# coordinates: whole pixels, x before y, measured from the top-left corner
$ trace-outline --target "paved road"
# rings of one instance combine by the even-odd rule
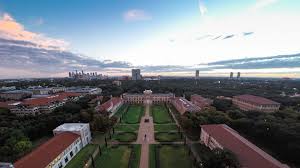
[[[142,144],[140,160],[140,168],[148,168],[149,162],[149,144],[151,144],[155,143],[154,134],[154,129],[153,118],[149,115],[150,109],[150,105],[146,105],[144,117],[142,117],[138,133],[137,144]],[[149,122],[145,122],[145,118],[149,120]]]

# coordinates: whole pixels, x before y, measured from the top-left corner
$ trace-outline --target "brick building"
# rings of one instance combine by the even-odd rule
[[[157,94],[153,94],[151,90],[146,90],[142,93],[144,94],[134,94],[124,93],[122,96],[123,99],[125,103],[134,103],[141,104],[146,103],[150,104],[155,103],[171,103],[172,99],[176,96],[175,95],[171,93],[163,94],[159,93]]]
[[[269,99],[264,98],[262,97],[250,95],[240,95],[238,96],[234,96],[232,99],[232,103],[242,110],[247,111],[254,111],[269,112],[273,112],[278,111],[280,107],[280,103],[278,103]]]
[[[188,111],[189,112],[198,112],[202,109],[186,99],[182,97],[175,97],[172,101],[173,106],[176,108],[179,113],[183,115],[184,113]]]
[[[288,168],[288,166],[280,162],[259,148],[241,136],[236,131],[224,124],[212,124],[210,125],[201,125],[201,142],[205,145],[211,149],[219,148],[222,149],[227,149],[233,152],[236,156],[240,163],[243,168]]]
[[[191,102],[196,105],[202,109],[203,109],[210,106],[213,102],[213,100],[206,98],[203,97],[199,95],[195,94],[194,94],[192,95],[191,96]]]
[[[77,93],[70,93],[63,92],[65,93],[60,93],[55,95],[47,96],[49,97],[44,97],[29,99],[24,100],[16,105],[14,108],[11,108],[11,112],[15,114],[20,116],[33,115],[33,116],[45,113],[51,113],[52,111],[58,107],[60,107],[69,101],[77,101],[81,95]]]

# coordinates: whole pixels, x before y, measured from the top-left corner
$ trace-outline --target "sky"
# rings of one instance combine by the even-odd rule
[[[279,76],[300,77],[300,0],[166,0],[71,0],[0,0],[0,60],[0,78],[66,76],[68,71],[78,70],[95,71],[109,75],[130,75],[130,68],[141,68],[143,73],[149,75],[193,75],[196,69],[200,69],[200,76],[211,76],[226,75],[230,72],[241,72],[246,76]]]

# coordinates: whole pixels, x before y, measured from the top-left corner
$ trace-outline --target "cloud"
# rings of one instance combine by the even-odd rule
[[[248,36],[254,34],[254,32],[243,32],[244,37],[245,36]]]
[[[275,3],[279,1],[277,0],[257,0],[255,4],[250,8],[250,11],[256,11],[266,7]]]
[[[199,0],[199,8],[201,16],[204,16],[208,11],[208,10],[204,3],[202,2],[204,1]]]
[[[138,21],[151,20],[152,18],[152,16],[143,10],[137,9],[133,9],[126,11],[123,15],[123,19],[126,21],[132,22],[133,21]]]
[[[228,35],[223,38],[223,40],[230,39],[228,38],[232,38],[236,35],[232,34],[230,35]]]
[[[5,13],[0,16],[0,37],[3,39],[25,41],[36,44],[37,47],[48,49],[57,49],[64,50],[68,47],[68,43],[63,40],[51,38],[39,33],[36,33],[25,30],[24,26],[16,21],[12,16],[7,13]],[[40,20],[39,23],[40,24],[44,21]]]

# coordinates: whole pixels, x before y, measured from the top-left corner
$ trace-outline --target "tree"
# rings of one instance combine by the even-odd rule
[[[219,148],[215,148],[217,149],[213,149],[213,156],[209,158],[210,159],[206,162],[206,166],[209,168],[240,168],[240,165],[235,155],[230,151],[226,149],[223,150]]]

